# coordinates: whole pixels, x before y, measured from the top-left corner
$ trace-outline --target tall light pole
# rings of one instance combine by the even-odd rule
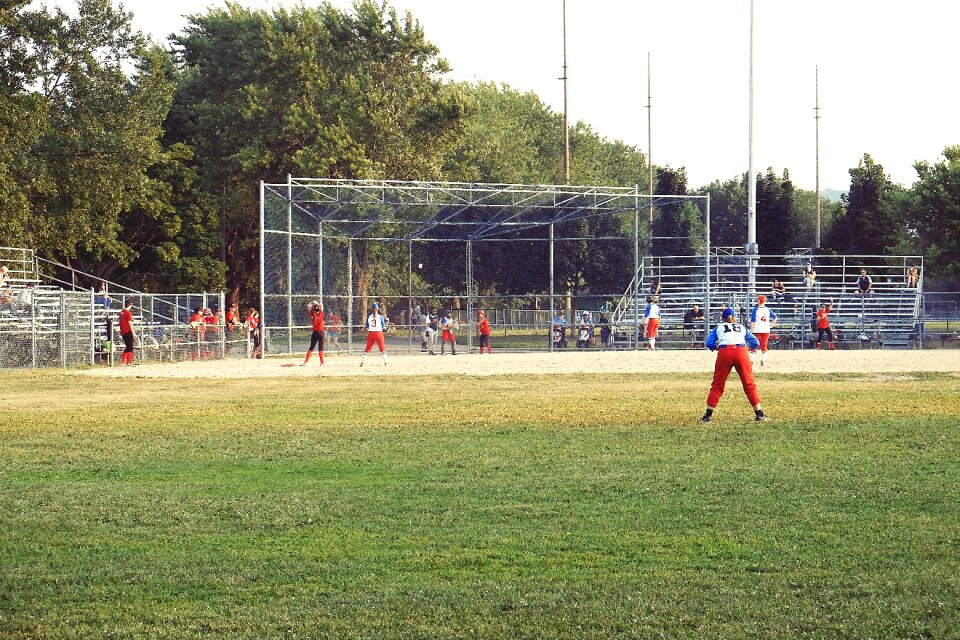
[[[755,292],[756,284],[756,256],[758,252],[756,236],[756,184],[753,165],[754,113],[754,92],[753,69],[754,47],[754,0],[750,0],[749,55],[749,98],[748,151],[748,230],[746,251],[748,255],[748,295],[752,298]]]
[[[648,192],[650,197],[648,202],[649,220],[649,253],[652,258],[653,242],[653,209],[652,205],[654,190],[653,174],[652,153],[652,103],[650,54],[648,51],[648,102],[647,106],[648,112]]]
[[[819,94],[818,65],[815,68],[815,114],[816,158],[815,186],[816,196],[816,219],[815,242],[815,248],[819,249],[821,245],[821,203],[819,173],[819,121],[820,117],[819,110]]]
[[[568,112],[568,96],[567,83],[568,79],[567,66],[567,53],[566,0],[563,0],[563,75],[561,79],[563,80],[564,104],[564,155],[565,183],[569,184],[570,178],[570,160],[569,137]]]

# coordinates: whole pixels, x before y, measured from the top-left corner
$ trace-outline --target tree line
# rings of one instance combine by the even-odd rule
[[[110,0],[80,0],[77,15],[31,6],[28,0],[10,0],[0,10],[0,243],[34,248],[38,254],[144,291],[227,290],[231,299],[250,303],[258,294],[259,182],[285,182],[288,174],[311,177],[546,184],[563,183],[563,119],[535,95],[493,83],[449,82],[449,67],[412,15],[400,15],[386,2],[359,0],[347,11],[328,5],[261,11],[230,4],[191,17],[186,28],[161,46],[132,29],[130,15]],[[955,287],[960,276],[960,146],[950,146],[939,163],[916,163],[917,180],[909,187],[894,184],[868,153],[850,172],[850,189],[842,202],[822,201],[823,251],[851,253],[920,253],[926,256],[927,277]],[[779,174],[771,168],[756,175],[758,240],[763,254],[782,254],[796,247],[812,247],[817,194],[793,186],[786,168]],[[601,137],[580,121],[570,131],[571,183],[647,187],[647,158],[638,148]],[[713,245],[739,246],[745,243],[747,174],[692,189],[683,168],[655,167],[655,192],[662,194],[710,194]],[[652,248],[659,255],[693,252],[704,229],[700,212],[686,204],[657,210]],[[624,268],[622,257],[573,252],[557,270],[568,289],[600,287],[610,264]],[[485,288],[506,293],[528,286],[492,248],[480,249],[478,276]],[[567,222],[562,234],[581,238],[629,232],[619,218]],[[360,262],[392,258],[387,250],[381,255],[360,255]]]

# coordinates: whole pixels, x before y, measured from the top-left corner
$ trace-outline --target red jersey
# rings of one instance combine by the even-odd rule
[[[233,309],[228,309],[226,316],[226,324],[238,324],[239,320],[238,313]]]
[[[191,324],[198,324],[203,322],[203,318],[202,313],[198,311],[191,315],[189,322]]]
[[[817,329],[825,329],[830,328],[830,324],[828,316],[830,310],[827,309],[817,311]]]
[[[125,308],[119,312],[119,326],[121,335],[132,331],[132,323],[133,317],[131,311],[127,308]]]
[[[247,323],[251,332],[256,331],[258,327],[259,323],[259,318],[253,314],[250,314],[247,319]]]
[[[489,323],[485,315],[477,322],[480,335],[490,335],[490,330]]]
[[[322,332],[325,331],[324,318],[323,312],[321,311],[316,312],[311,309],[309,312],[309,315],[311,319],[312,325],[314,331]]]

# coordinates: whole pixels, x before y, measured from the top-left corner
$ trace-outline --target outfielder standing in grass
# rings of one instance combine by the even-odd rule
[[[725,384],[731,369],[736,368],[745,393],[755,412],[755,420],[759,422],[769,420],[762,410],[760,398],[754,380],[748,350],[755,351],[759,346],[759,342],[755,336],[741,324],[736,321],[734,311],[730,308],[724,308],[721,315],[722,322],[713,329],[706,339],[706,346],[709,350],[718,352],[713,380],[707,400],[706,412],[700,420],[701,424],[712,422],[712,415],[723,395]]]
[[[121,366],[128,366],[133,364],[134,346],[135,335],[133,327],[133,316],[131,310],[134,303],[132,299],[127,299],[119,315],[119,325],[121,337],[125,347],[121,357]]]
[[[384,366],[387,366],[387,355],[385,350],[384,333],[387,327],[385,317],[379,311],[379,304],[374,302],[371,308],[371,312],[367,317],[365,323],[365,328],[367,332],[367,338],[365,350],[359,367],[363,367],[373,346],[377,345],[383,358]]]
[[[763,367],[765,363],[765,358],[768,348],[768,342],[772,328],[777,323],[777,315],[773,310],[766,307],[766,296],[762,294],[757,297],[758,305],[751,311],[750,328],[759,341],[760,357],[760,363]]]
[[[310,360],[313,350],[317,348],[321,367],[324,365],[325,332],[323,308],[322,304],[316,300],[312,300],[307,306],[313,330],[312,332],[310,345],[306,354],[305,359],[301,366],[306,366]]]

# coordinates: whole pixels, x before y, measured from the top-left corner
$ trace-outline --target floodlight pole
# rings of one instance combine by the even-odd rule
[[[636,350],[640,350],[640,343],[639,328],[640,324],[639,317],[639,291],[640,281],[639,236],[639,198],[639,185],[635,183],[635,208],[634,231],[634,276],[633,280],[634,286],[633,290],[634,332],[634,341]]]
[[[293,313],[292,260],[292,254],[293,250],[292,243],[293,232],[292,225],[292,175],[288,173],[287,222],[288,226],[287,233],[287,302],[288,354],[292,354]]]
[[[413,293],[412,268],[413,258],[413,241],[408,239],[408,307],[407,316],[410,329],[408,333],[409,337],[408,351],[412,353],[413,349],[413,329],[412,311],[413,305],[412,301]]]
[[[347,312],[348,328],[348,353],[352,355],[353,331],[353,261],[352,238],[348,238],[348,267],[347,271],[348,275],[348,308]]]
[[[266,323],[267,317],[265,306],[265,183],[261,179],[260,184],[260,306],[260,319],[261,345],[264,344],[267,331]],[[179,295],[176,301],[175,317],[179,318]],[[248,336],[248,350],[252,348]]]
[[[821,203],[819,173],[819,121],[820,117],[819,110],[819,92],[818,65],[815,68],[815,137],[815,161],[816,165],[815,174],[816,212],[815,248],[819,249],[821,245]]]
[[[648,51],[648,102],[647,106],[648,112],[648,192],[650,199],[648,203],[649,213],[649,228],[648,232],[649,240],[649,254],[652,258],[653,246],[653,209],[652,204],[653,200],[654,188],[652,154],[652,106],[651,73],[650,54]]]
[[[550,307],[550,312],[548,320],[548,342],[550,346],[550,351],[554,351],[553,331],[553,327],[555,315],[554,308],[554,262],[555,258],[554,251],[554,223],[549,224],[549,268],[550,272],[549,281]]]
[[[754,54],[754,0],[750,0],[749,51],[749,91],[748,156],[748,229],[746,250],[748,265],[748,296],[751,300],[755,294],[756,282],[756,257],[758,250],[756,236],[756,180],[754,175],[753,152],[754,128],[754,70],[753,66]]]
[[[564,154],[565,180],[568,185],[570,178],[570,157],[569,136],[568,113],[568,78],[567,55],[566,0],[563,0],[563,76],[562,76],[564,91]]]

